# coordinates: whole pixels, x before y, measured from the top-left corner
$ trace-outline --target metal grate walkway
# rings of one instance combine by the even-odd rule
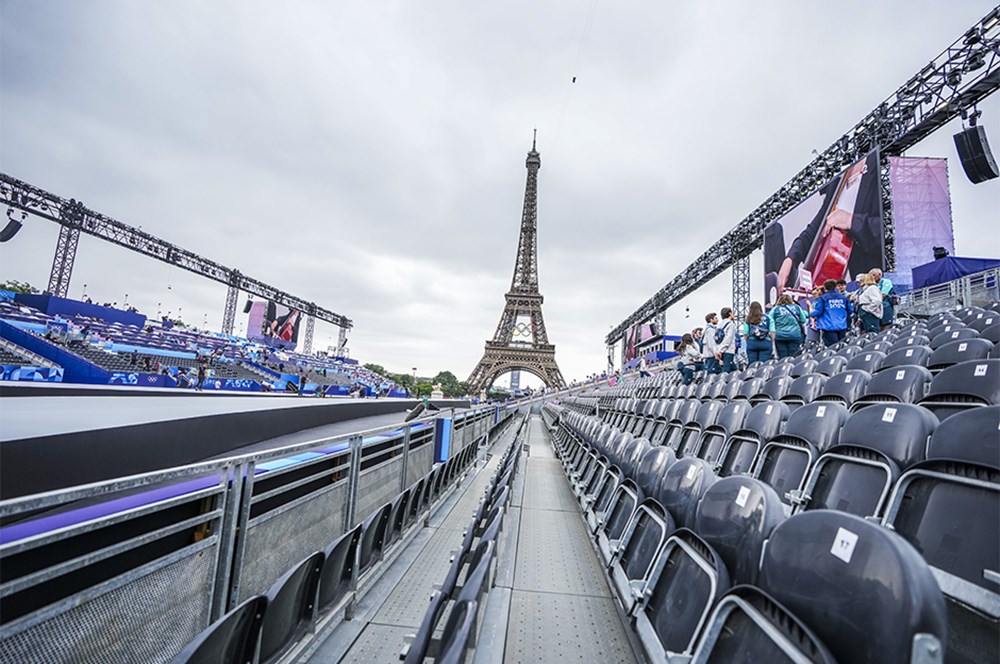
[[[576,503],[559,462],[554,455],[541,419],[533,416],[526,441],[530,453],[514,480],[511,506],[504,519],[494,585],[487,597],[483,622],[474,656],[476,664],[567,661],[612,663],[637,661]],[[330,635],[306,651],[298,662],[397,663],[406,635],[416,633],[435,585],[445,580],[451,552],[459,547],[463,533],[500,459],[499,453],[480,472],[467,479],[401,553],[382,577],[360,598],[354,620],[339,624]],[[494,451],[509,445],[514,430],[509,430],[494,444]]]

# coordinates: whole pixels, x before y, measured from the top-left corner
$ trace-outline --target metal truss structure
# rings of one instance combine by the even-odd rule
[[[223,333],[232,334],[239,291],[244,291],[346,329],[353,327],[353,322],[348,318],[300,298],[163,240],[141,230],[89,209],[74,199],[65,199],[0,172],[0,204],[58,223],[61,227],[48,288],[49,293],[63,297],[67,295],[80,232],[88,234],[227,285],[228,289],[223,319]]]
[[[732,306],[736,319],[740,321],[744,319],[750,303],[750,264],[749,255],[736,260],[732,266],[732,279],[733,299]]]
[[[526,160],[527,176],[518,250],[510,289],[505,295],[506,303],[492,341],[487,341],[484,356],[469,377],[468,382],[473,393],[484,391],[501,375],[512,370],[526,371],[538,377],[549,387],[561,388],[566,385],[554,358],[555,346],[549,343],[542,313],[543,296],[539,294],[536,238],[537,222],[537,174],[542,162],[534,141]],[[530,324],[525,329],[531,338],[530,342],[513,340],[515,330],[519,330],[519,318],[530,318]]]
[[[622,338],[630,326],[648,321],[664,310],[762,246],[764,228],[803,201],[832,177],[873,150],[879,150],[887,268],[895,267],[894,226],[892,222],[891,190],[888,177],[888,157],[900,154],[956,117],[963,116],[1000,87],[1000,7],[996,7],[819,155],[815,159],[608,334],[605,341],[609,345]],[[734,292],[734,300],[749,300],[749,280],[739,279],[741,293]],[[734,289],[738,281],[734,274]]]

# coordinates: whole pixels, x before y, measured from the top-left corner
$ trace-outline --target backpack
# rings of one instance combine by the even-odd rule
[[[751,337],[760,340],[767,339],[770,333],[769,324],[766,318],[763,318],[758,324],[749,325]]]
[[[802,339],[804,335],[800,315],[790,307],[798,305],[783,304],[775,307],[772,311],[772,316],[775,322],[776,336],[779,339]]]
[[[725,338],[726,332],[727,327],[728,329],[729,321],[722,326],[716,329],[715,336],[715,341],[716,345],[721,344]]]

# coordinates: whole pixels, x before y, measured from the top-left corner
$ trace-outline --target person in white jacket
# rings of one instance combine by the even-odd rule
[[[715,358],[721,365],[721,373],[730,373],[734,368],[734,361],[737,349],[737,344],[736,340],[737,332],[737,327],[732,309],[728,307],[724,307],[721,311],[722,321],[719,328],[723,336],[722,340],[715,345]]]
[[[857,299],[860,310],[860,316],[864,332],[878,332],[880,328],[880,323],[883,316],[883,294],[873,276],[868,273],[863,273],[858,279],[861,289]]]
[[[717,329],[718,317],[715,311],[705,315],[706,325],[701,338],[701,350],[704,361],[704,369],[706,374],[719,373],[720,367],[716,357],[716,349],[715,334]]]

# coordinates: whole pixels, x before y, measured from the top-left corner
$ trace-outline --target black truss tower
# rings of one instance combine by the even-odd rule
[[[607,335],[606,344],[610,346],[617,342],[632,325],[646,322],[762,246],[764,228],[803,201],[833,176],[875,149],[879,149],[886,264],[891,270],[895,265],[894,231],[887,157],[899,155],[956,117],[963,115],[1000,87],[1000,7],[996,7],[819,155],[809,164]],[[749,302],[749,280],[733,272],[734,302]]]
[[[549,387],[565,387],[565,382],[555,360],[555,346],[549,343],[541,309],[543,298],[539,292],[536,238],[537,220],[537,174],[542,164],[533,139],[533,146],[526,159],[527,177],[518,249],[510,290],[505,294],[506,304],[492,340],[486,342],[484,355],[468,379],[471,391],[477,393],[488,389],[498,376],[512,370],[521,370],[536,375]],[[514,333],[518,326],[518,317],[530,319],[531,341],[513,341]]]
[[[354,323],[350,319],[241,273],[88,208],[74,199],[65,199],[0,172],[0,205],[55,222],[61,225],[47,291],[51,294],[62,297],[67,297],[80,232],[88,234],[227,285],[228,289],[223,318],[222,332],[229,335],[233,331],[239,292],[243,291],[307,314],[304,350],[310,351],[315,318],[334,324],[343,330],[352,328]]]

